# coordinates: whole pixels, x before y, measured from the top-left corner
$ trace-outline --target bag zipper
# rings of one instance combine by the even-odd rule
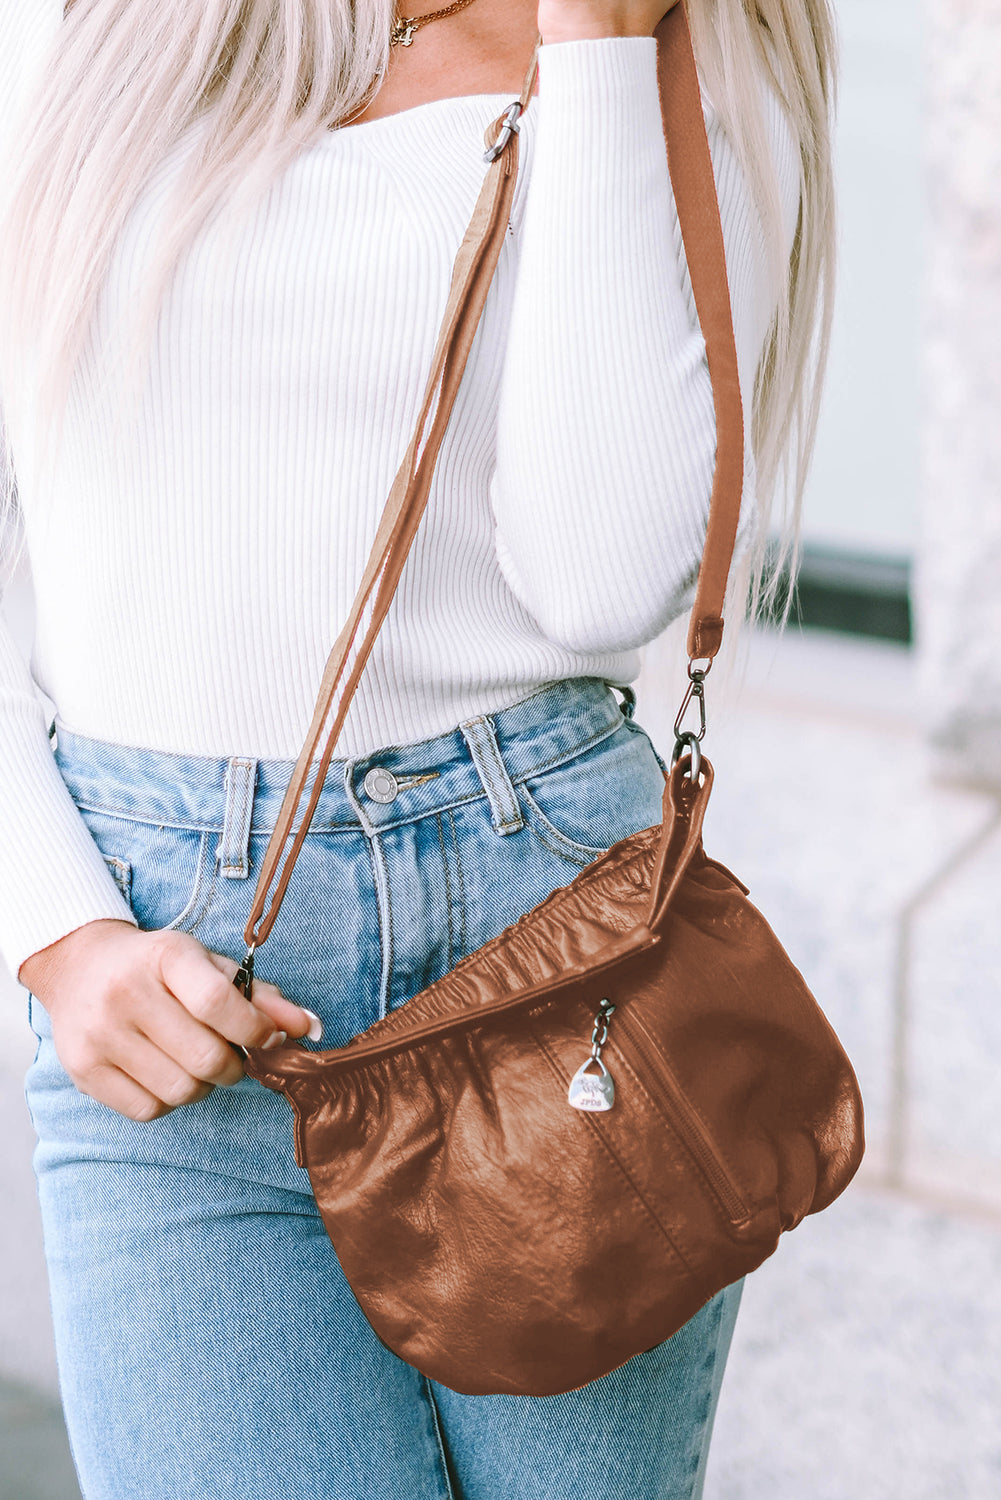
[[[450,1033],[476,1027],[508,1013],[533,1010],[563,996],[571,983],[585,978],[590,980],[630,958],[654,948],[662,939],[640,923],[619,939],[610,939],[603,956],[582,972],[568,971],[551,976],[529,988],[457,1013],[448,1012],[412,1026],[409,1030],[395,1032],[389,1037],[365,1042],[366,1032],[360,1033],[343,1047],[312,1055],[320,1059],[328,1077],[341,1070],[350,1071],[372,1059],[388,1057],[422,1043]],[[451,972],[457,972],[490,947],[490,942],[466,957]],[[405,1008],[390,1013],[399,1016]],[[583,873],[594,869],[592,864]],[[499,938],[490,941],[498,945]]]
[[[751,1210],[738,1191],[703,1122],[688,1099],[646,1027],[636,1016],[630,1015],[628,1005],[619,1005],[615,1031],[628,1037],[646,1070],[641,1076],[642,1083],[657,1102],[667,1106],[667,1113],[671,1123],[732,1224],[743,1223],[751,1217]]]

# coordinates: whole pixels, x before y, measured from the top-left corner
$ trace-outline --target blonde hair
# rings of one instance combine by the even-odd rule
[[[756,461],[758,507],[754,541],[743,574],[745,599],[751,619],[772,609],[784,591],[783,620],[792,598],[784,582],[797,553],[802,499],[815,439],[830,338],[835,276],[835,199],[831,136],[836,97],[836,42],[829,0],[688,0],[693,42],[706,89],[740,160],[761,213],[777,294],[776,310],[756,373],[749,434]],[[801,174],[800,206],[792,253],[786,265],[777,183],[770,162],[764,112],[754,86],[755,75],[765,77],[777,95],[798,145]]]
[[[21,125],[16,169],[0,211],[0,391],[14,389],[17,359],[25,370],[30,349],[41,423],[54,422],[67,397],[117,237],[145,184],[170,149],[197,120],[206,125],[163,219],[165,234],[137,315],[134,351],[149,334],[168,278],[187,244],[221,205],[246,210],[293,157],[327,128],[356,114],[378,88],[387,70],[393,0],[145,0],[73,0]],[[827,0],[689,0],[693,37],[706,87],[741,160],[762,214],[778,290],[778,307],[757,374],[750,434],[756,456],[760,505],[750,592],[752,614],[770,597],[764,563],[769,529],[779,521],[786,554],[795,544],[801,495],[813,442],[830,322],[834,235],[830,132],[834,67],[833,26]],[[801,210],[791,262],[786,264],[778,189],[770,167],[760,77],[769,78],[789,119],[802,162]],[[0,496],[0,538],[4,533],[4,500]]]

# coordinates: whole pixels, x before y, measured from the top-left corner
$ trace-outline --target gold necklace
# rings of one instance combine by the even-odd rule
[[[400,17],[394,20],[390,41],[391,46],[399,45],[410,46],[417,31],[428,23],[448,16],[467,7],[474,0],[455,0],[453,3],[442,9],[423,15],[411,17]]]

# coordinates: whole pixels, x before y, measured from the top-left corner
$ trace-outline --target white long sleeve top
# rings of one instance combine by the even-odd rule
[[[483,178],[482,132],[509,99],[495,94],[443,99],[330,133],[295,158],[240,230],[234,257],[214,259],[211,227],[193,242],[169,285],[137,414],[121,433],[112,365],[182,150],[177,147],[143,193],[118,244],[85,355],[74,377],[63,445],[45,486],[17,471],[37,627],[27,662],[0,621],[0,950],[15,975],[25,958],[92,919],[131,916],[56,769],[39,688],[57,705],[57,725],[106,740],[176,752],[294,759],[299,753],[328,651],[346,615],[395,472],[412,433],[457,250]],[[624,685],[639,672],[639,649],[684,608],[701,555],[715,445],[711,392],[665,159],[653,38],[614,38],[543,45],[539,90],[522,123],[520,172],[508,235],[437,468],[427,513],[337,749],[342,757],[439,734],[469,716],[503,708],[551,679],[593,674]],[[761,227],[730,145],[706,99],[705,112],[718,184],[745,404],[772,313]],[[58,4],[0,0],[0,72],[44,51],[43,25],[58,26]],[[799,158],[779,105],[769,97],[771,135],[791,247],[799,199]],[[30,390],[7,402],[15,465],[32,438]],[[753,458],[748,455],[744,509],[753,502]]]

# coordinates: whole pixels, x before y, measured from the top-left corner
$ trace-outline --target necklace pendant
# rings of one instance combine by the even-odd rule
[[[390,46],[399,45],[410,46],[417,29],[414,23],[414,18],[403,17],[394,22],[390,38]]]

